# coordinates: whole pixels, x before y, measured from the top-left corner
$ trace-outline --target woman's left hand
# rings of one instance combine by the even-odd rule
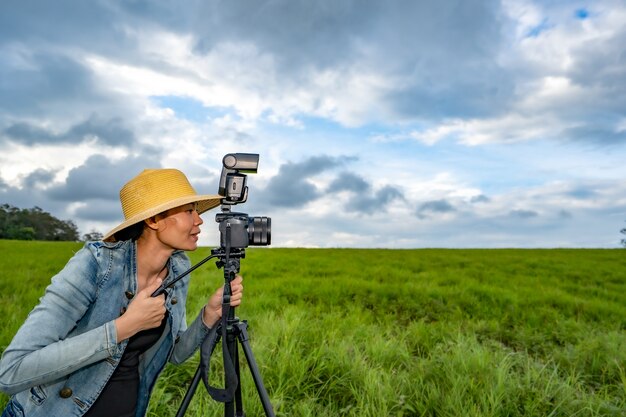
[[[203,322],[209,327],[213,327],[222,316],[222,309],[223,287],[220,287],[209,299],[207,304],[204,309]],[[240,306],[243,295],[243,286],[242,282],[243,280],[242,276],[238,275],[230,283],[231,290],[230,303],[230,307],[235,307]]]

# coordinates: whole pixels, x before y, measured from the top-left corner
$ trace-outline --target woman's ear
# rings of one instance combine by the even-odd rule
[[[159,226],[157,216],[152,216],[144,221],[148,228],[152,229],[153,230],[157,230]]]

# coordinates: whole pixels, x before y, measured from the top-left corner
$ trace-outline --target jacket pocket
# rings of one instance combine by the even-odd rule
[[[24,417],[24,412],[19,402],[13,398],[9,402],[3,412],[1,416],[2,417]]]
[[[39,406],[44,403],[47,397],[46,393],[42,386],[35,386],[30,389],[31,398],[30,396],[30,398],[34,403],[35,404]]]

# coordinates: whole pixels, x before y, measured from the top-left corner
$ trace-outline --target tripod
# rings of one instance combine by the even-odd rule
[[[241,390],[238,346],[237,341],[241,344],[266,416],[275,417],[267,392],[265,388],[249,343],[246,320],[241,321],[235,314],[235,307],[230,307],[231,283],[240,269],[240,259],[245,257],[245,249],[218,248],[212,250],[211,255],[184,274],[185,275],[205,262],[212,258],[218,257],[217,268],[224,268],[224,277],[225,281],[222,304],[222,319],[211,331],[206,337],[201,346],[201,361],[195,373],[190,386],[175,417],[183,417],[186,411],[201,379],[203,380],[208,392],[214,400],[224,403],[224,417],[244,417]],[[225,389],[220,389],[209,386],[208,382],[209,360],[220,339],[222,343],[223,357],[225,372]]]

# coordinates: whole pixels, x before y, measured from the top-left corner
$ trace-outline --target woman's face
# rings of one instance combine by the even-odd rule
[[[174,249],[190,251],[197,249],[198,236],[200,232],[200,226],[203,222],[195,208],[195,203],[190,203],[167,211],[163,214],[158,216],[159,227],[157,235],[162,243]]]

